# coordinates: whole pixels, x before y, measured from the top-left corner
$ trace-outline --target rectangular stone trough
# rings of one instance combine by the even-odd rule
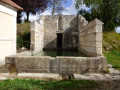
[[[10,73],[54,73],[61,74],[65,73],[72,74],[80,74],[92,72],[95,73],[102,72],[106,71],[106,68],[107,62],[105,57],[62,57],[64,56],[53,58],[49,56],[24,56],[16,55],[14,56],[10,56],[6,57],[6,64],[7,68]]]

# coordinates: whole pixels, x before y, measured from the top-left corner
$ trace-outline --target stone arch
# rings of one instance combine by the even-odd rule
[[[63,20],[61,15],[58,20],[58,30],[62,30],[63,28]]]

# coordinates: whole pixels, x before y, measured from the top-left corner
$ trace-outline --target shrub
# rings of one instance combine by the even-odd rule
[[[18,35],[17,36],[17,48],[19,49],[23,47],[27,48],[25,49],[30,49],[30,31],[24,31],[24,32]]]

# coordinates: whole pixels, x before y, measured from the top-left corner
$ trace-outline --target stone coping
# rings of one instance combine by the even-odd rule
[[[22,52],[12,55],[6,57],[45,57],[58,58],[88,58],[92,59],[97,58],[105,58],[104,56],[90,57],[86,57],[88,56],[84,57],[80,56],[81,57],[77,56],[78,57],[72,56],[58,56],[54,57],[48,56],[31,56],[31,51],[24,51],[26,52]],[[34,50],[33,54],[39,53],[35,51]]]

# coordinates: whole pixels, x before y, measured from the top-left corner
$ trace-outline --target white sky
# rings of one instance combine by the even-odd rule
[[[120,33],[120,26],[116,28],[116,32],[119,33]]]

